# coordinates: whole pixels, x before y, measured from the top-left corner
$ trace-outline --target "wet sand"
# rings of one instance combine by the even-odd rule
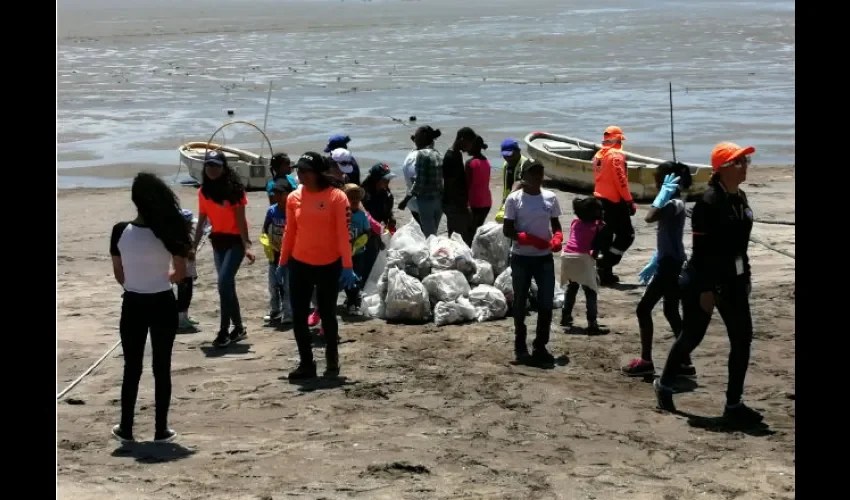
[[[210,347],[217,325],[217,295],[209,245],[200,252],[192,315],[201,322],[202,333],[179,335],[174,349],[171,424],[180,434],[176,444],[122,450],[108,432],[118,420],[122,364],[120,348],[58,404],[58,499],[346,499],[544,499],[727,500],[793,499],[795,495],[794,260],[752,243],[754,340],[745,396],[750,405],[763,411],[769,429],[758,433],[730,432],[701,419],[689,426],[688,419],[656,411],[650,383],[620,376],[619,366],[640,353],[635,310],[642,288],[603,289],[600,295],[600,322],[612,332],[598,337],[561,333],[557,311],[550,348],[556,356],[566,356],[569,362],[550,371],[512,365],[512,320],[444,327],[387,325],[377,320],[341,323],[342,385],[296,386],[284,379],[298,358],[292,334],[261,327],[267,301],[265,262],[242,266],[237,285],[249,336],[243,343],[218,352]],[[58,393],[116,341],[121,291],[113,279],[107,250],[109,230],[116,220],[134,215],[127,189],[68,189],[58,193]],[[718,416],[724,401],[728,340],[717,314],[706,338],[694,355],[699,387],[676,398],[679,409],[704,417]],[[793,221],[794,183],[790,167],[753,168],[747,189],[756,217]],[[638,238],[618,269],[626,285],[633,283],[654,250],[654,228],[642,222],[643,205],[634,220]],[[137,406],[137,438],[151,439],[153,431],[153,385],[148,354]],[[795,226],[755,224],[754,235],[793,254]],[[659,307],[655,310],[655,363],[663,364],[672,336]],[[251,193],[248,212],[255,241],[267,202],[263,193]],[[195,209],[196,190],[182,187],[177,189],[185,206]],[[574,195],[558,192],[565,211]],[[573,313],[583,326],[582,297]],[[315,351],[321,368],[324,353]]]

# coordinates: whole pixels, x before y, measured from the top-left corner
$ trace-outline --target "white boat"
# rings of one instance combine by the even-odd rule
[[[592,192],[594,185],[594,178],[592,160],[596,152],[603,147],[599,144],[571,137],[540,132],[533,132],[524,138],[527,148],[527,156],[544,164],[546,176],[581,192]],[[654,169],[665,160],[623,151],[627,159],[629,187],[635,201],[651,201],[656,196],[658,191],[655,184]],[[704,192],[713,171],[709,165],[697,164],[688,164],[692,177],[692,185],[685,195],[689,200]]]
[[[261,134],[269,149],[269,158],[273,155],[271,142],[265,132],[250,121],[234,120],[224,124],[217,129],[206,142],[191,142],[181,145],[178,149],[181,166],[185,166],[189,174],[198,184],[202,183],[203,175],[203,166],[205,155],[212,150],[221,151],[225,156],[229,167],[238,174],[246,189],[253,190],[264,189],[272,176],[269,167],[270,161],[262,156],[248,151],[215,143],[213,141],[216,135],[225,128],[237,124],[250,126]]]
[[[218,150],[223,153],[230,168],[237,173],[247,189],[265,189],[267,183],[271,178],[271,173],[268,164],[269,160],[251,152],[214,143],[200,142],[190,142],[182,145],[178,148],[181,163],[195,181],[200,184],[202,182],[203,162],[208,150]]]

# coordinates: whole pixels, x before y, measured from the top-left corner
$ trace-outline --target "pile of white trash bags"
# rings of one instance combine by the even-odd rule
[[[381,251],[370,275],[364,285],[363,311],[368,316],[398,322],[424,323],[432,319],[437,326],[474,321],[482,322],[504,318],[513,298],[511,271],[509,266],[510,240],[504,236],[502,225],[493,221],[476,230],[471,250],[459,235],[425,237],[417,223],[412,221],[398,230],[394,235],[384,234],[385,251]],[[556,302],[562,302],[564,296],[562,292],[556,294]],[[532,295],[536,294],[536,285],[532,285]]]

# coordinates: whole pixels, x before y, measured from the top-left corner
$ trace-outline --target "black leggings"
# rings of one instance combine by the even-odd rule
[[[152,344],[152,368],[155,381],[155,431],[163,431],[167,429],[167,420],[172,388],[171,383],[171,357],[178,324],[177,307],[173,292],[171,290],[152,294],[143,294],[131,292],[124,292],[120,321],[120,335],[124,357],[124,370],[121,394],[121,428],[126,432],[132,432],[134,420],[134,413],[140,379],[142,374],[145,345],[149,330]]]
[[[310,331],[308,325],[308,317],[311,311],[310,300],[315,289],[317,306],[326,342],[326,357],[336,359],[338,340],[338,324],[336,316],[336,307],[339,290],[339,281],[342,269],[341,259],[327,265],[319,266],[310,265],[291,258],[288,265],[290,293],[293,318],[293,328],[301,362],[309,364],[313,362],[312,345]]]
[[[659,263],[656,273],[649,282],[638,304],[636,312],[641,333],[642,347],[642,358],[651,362],[653,328],[652,311],[659,301],[663,299],[663,312],[676,338],[680,335],[682,327],[682,320],[679,310],[681,291],[679,283],[679,277],[682,267],[682,262],[672,258],[663,258]]]
[[[177,284],[177,310],[179,313],[183,313],[187,312],[190,306],[193,295],[194,278],[190,277],[186,277]]]
[[[731,405],[740,403],[750,356],[750,351],[753,334],[752,320],[748,294],[748,283],[743,278],[739,280],[722,287],[716,295],[716,307],[726,327],[730,345],[730,351],[728,363],[727,404]],[[684,363],[692,352],[703,340],[712,316],[704,311],[699,304],[700,292],[686,285],[682,295],[683,313],[683,331],[674,343],[661,376],[660,383],[670,388],[678,368]]]
[[[599,267],[608,272],[621,261],[623,255],[633,243],[635,238],[635,232],[631,222],[630,207],[624,202],[615,203],[600,197],[603,207],[605,224],[597,235],[599,251],[603,254]]]
[[[470,230],[473,237],[478,228],[482,226],[485,222],[489,214],[491,207],[471,207],[472,220],[472,224]]]

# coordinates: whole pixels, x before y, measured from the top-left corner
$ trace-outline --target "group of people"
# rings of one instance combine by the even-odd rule
[[[114,225],[110,246],[115,278],[124,289],[120,328],[125,363],[121,397],[121,421],[111,432],[122,442],[133,441],[134,411],[147,335],[151,335],[156,398],[155,441],[168,442],[177,435],[167,424],[171,388],[170,373],[171,351],[177,331],[196,325],[188,315],[197,249],[207,239],[212,247],[220,304],[220,323],[213,345],[222,348],[247,338],[234,279],[243,261],[255,262],[246,214],[246,189],[221,152],[212,149],[205,156],[196,220],[160,178],[143,172],[134,179],[131,195],[138,212],[135,219]],[[272,177],[267,186],[269,201],[260,239],[268,263],[269,311],[265,318],[268,325],[292,325],[300,360],[288,376],[293,382],[317,377],[310,328],[320,325],[325,341],[325,376],[334,377],[340,372],[336,310],[338,294],[345,290],[345,305],[351,314],[359,313],[361,288],[383,246],[382,233],[395,231],[394,199],[388,183],[396,176],[386,164],[374,164],[364,177],[348,146],[349,136],[331,136],[324,153],[306,152],[293,163],[285,153],[274,154],[270,164]],[[631,376],[653,375],[651,310],[663,297],[665,314],[677,338],[655,387],[659,407],[672,412],[674,378],[696,374],[689,358],[703,337],[716,304],[732,342],[725,416],[741,421],[760,421],[761,415],[742,404],[742,395],[752,333],[749,305],[750,273],[747,245],[753,218],[741,189],[753,149],[722,142],[710,155],[714,172],[709,188],[693,207],[693,252],[687,262],[682,239],[686,213],[680,192],[690,186],[690,171],[685,165],[669,162],[657,169],[659,193],[647,215],[647,222],[658,222],[658,249],[639,277],[648,286],[638,308],[642,354],[622,371]],[[561,210],[555,193],[542,187],[545,166],[524,156],[517,140],[507,139],[501,143],[503,185],[501,206],[496,215],[510,241],[516,359],[521,362],[543,364],[555,361],[547,348],[552,324],[555,282],[553,253],[562,252],[562,282],[567,286],[561,325],[570,326],[578,289],[585,291],[589,333],[598,332],[597,285],[617,283],[613,270],[635,238],[630,218],[637,210],[629,190],[622,130],[609,126],[594,161],[596,188],[592,197],[574,199],[574,214],[566,242],[560,222]],[[407,190],[397,209],[409,209],[426,236],[436,234],[443,214],[450,234],[458,233],[468,244],[491,210],[490,165],[484,153],[488,146],[471,128],[463,127],[443,155],[434,148],[441,131],[423,125],[411,137],[415,147],[402,166]],[[538,320],[531,353],[527,347],[526,315],[532,281],[536,284]]]

